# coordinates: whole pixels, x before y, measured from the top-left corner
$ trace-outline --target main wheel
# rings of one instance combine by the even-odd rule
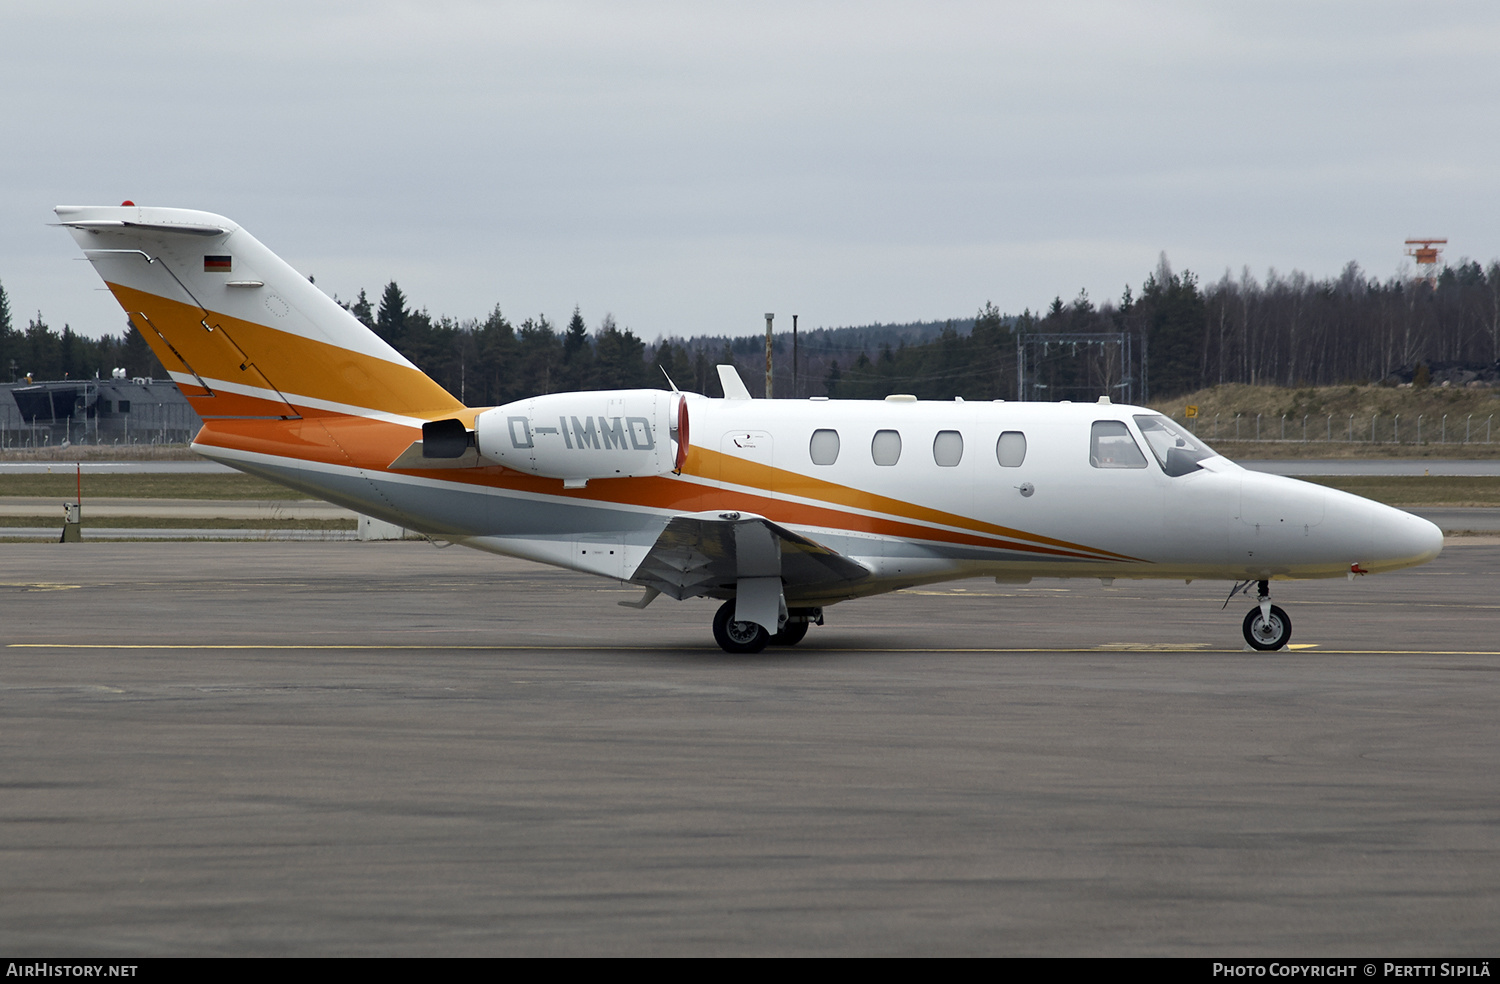
[[[1291,622],[1284,610],[1277,606],[1272,605],[1269,610],[1269,618],[1262,617],[1260,606],[1251,609],[1244,619],[1243,626],[1244,637],[1252,648],[1262,651],[1272,651],[1280,649],[1287,645],[1291,637]]]
[[[768,644],[775,646],[794,646],[802,640],[808,632],[810,623],[806,621],[796,622],[788,622],[784,624],[781,630],[771,636]]]
[[[764,627],[754,622],[734,620],[736,601],[732,599],[723,604],[716,614],[712,624],[715,639],[722,649],[730,653],[754,653],[763,650],[770,640],[770,635]]]

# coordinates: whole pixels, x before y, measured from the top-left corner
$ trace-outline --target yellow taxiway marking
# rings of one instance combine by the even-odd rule
[[[1133,642],[1121,642],[1104,644],[1088,648],[1092,651],[1212,651],[1209,643],[1169,643],[1157,644]]]

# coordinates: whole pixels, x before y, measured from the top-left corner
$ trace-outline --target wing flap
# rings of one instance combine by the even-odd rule
[[[811,539],[756,515],[717,514],[677,516],[670,520],[630,580],[678,599],[733,591],[740,578],[776,576],[789,588],[850,583],[869,577],[869,568]]]

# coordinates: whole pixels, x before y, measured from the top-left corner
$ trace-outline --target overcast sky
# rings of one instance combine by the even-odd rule
[[[1407,236],[1447,236],[1450,259],[1500,256],[1500,3],[1327,2],[720,3],[539,2],[87,2],[5,0],[0,9],[0,276],[19,327],[40,308],[49,323],[90,334],[120,333],[124,318],[63,230],[47,227],[54,204],[152,204],[224,213],[342,300],[397,280],[413,304],[440,316],[481,317],[497,304],[514,321],[539,313],[564,323],[577,303],[592,327],[608,312],[643,337],[764,331],[764,311],[806,327],[964,317],[989,300],[1011,314],[1086,290],[1098,302],[1138,287],[1161,253],[1209,281],[1244,267],[1333,276],[1351,259],[1382,279],[1398,272]]]

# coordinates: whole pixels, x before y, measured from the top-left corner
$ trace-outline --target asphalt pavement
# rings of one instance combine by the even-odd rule
[[[1269,655],[1242,652],[1243,598],[1220,611],[1228,585],[1214,582],[966,581],[836,605],[798,648],[729,657],[711,645],[712,603],[659,600],[642,612],[617,606],[639,592],[613,582],[427,543],[9,544],[0,596],[0,951],[28,956],[149,955],[1361,955],[1492,955],[1500,945],[1500,750],[1494,716],[1500,697],[1500,539],[1467,538],[1426,567],[1388,575],[1272,586],[1294,623],[1293,650]]]

